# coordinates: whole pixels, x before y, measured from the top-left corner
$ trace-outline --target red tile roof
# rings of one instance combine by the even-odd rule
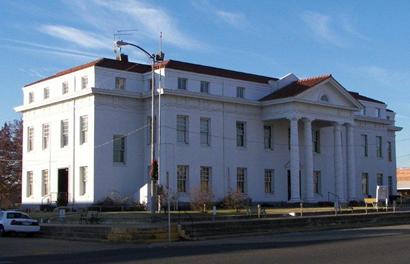
[[[151,70],[151,66],[143,64],[128,62],[110,59],[102,58],[97,60],[81,65],[62,71],[57,73],[53,75],[25,85],[24,87],[28,86],[48,80],[78,71],[92,66],[96,66],[121,70],[140,73],[144,73]]]
[[[333,75],[322,75],[324,76],[320,76],[304,79],[303,79],[293,82],[278,90],[260,99],[260,101],[265,101],[283,98],[292,97],[297,95],[307,90],[328,79]]]
[[[180,61],[172,60],[167,60],[157,65],[157,68],[161,67],[192,72],[209,75],[222,77],[241,80],[247,81],[267,84],[269,80],[277,80],[277,78],[272,77],[253,74],[230,70],[208,66],[190,63]]]
[[[173,60],[170,60],[157,64],[157,68],[161,67],[175,69],[192,72],[228,78],[261,83],[268,83],[269,80],[277,80],[277,78],[235,71],[219,68],[196,64]],[[102,58],[97,60],[78,66],[59,72],[53,75],[28,84],[25,87],[61,76],[93,66],[96,66],[114,69],[139,73],[145,73],[151,71],[151,66],[149,65],[117,60],[105,58]]]

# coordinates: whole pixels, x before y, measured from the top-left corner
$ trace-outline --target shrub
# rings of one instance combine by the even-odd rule
[[[250,205],[251,201],[251,199],[245,193],[233,192],[234,193],[229,193],[223,200],[223,207],[227,209],[234,209],[238,211]]]
[[[191,191],[191,200],[190,205],[192,210],[200,211],[205,213],[208,209],[212,207],[214,198],[212,191],[206,192],[200,190],[202,189],[198,188],[193,188]]]

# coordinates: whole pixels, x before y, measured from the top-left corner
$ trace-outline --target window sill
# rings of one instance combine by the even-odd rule
[[[127,167],[127,164],[125,163],[117,162],[113,162],[113,167]]]

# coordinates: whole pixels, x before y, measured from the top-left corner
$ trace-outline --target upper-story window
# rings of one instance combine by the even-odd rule
[[[366,108],[367,107],[363,107],[361,111],[360,110],[361,115],[366,116],[367,113]]]
[[[88,115],[85,115],[80,117],[80,145],[86,143],[87,143],[88,139]]]
[[[267,149],[271,150],[273,149],[273,145],[272,126],[268,125],[265,125],[264,128],[264,148]]]
[[[377,158],[381,158],[383,157],[382,142],[382,137],[380,136],[376,136],[376,154]]]
[[[43,149],[47,149],[49,144],[49,124],[43,124],[42,127],[42,147]]]
[[[86,89],[88,86],[88,76],[85,76],[81,77],[81,89]]]
[[[29,94],[29,103],[33,103],[34,101],[34,92],[29,92],[28,96]]]
[[[187,90],[187,81],[189,81],[185,78],[178,78],[178,89],[185,90]]]
[[[200,92],[203,93],[209,93],[209,89],[210,83],[206,81],[201,81],[200,84]]]
[[[113,138],[113,162],[118,163],[125,163],[126,143],[126,136],[122,135],[114,135]]]
[[[245,88],[243,87],[237,87],[236,92],[236,97],[240,98],[244,98],[245,90]]]
[[[392,146],[392,142],[390,141],[387,142],[388,146],[388,161],[389,161],[391,162],[393,158]]]
[[[200,142],[202,146],[210,146],[211,142],[210,123],[211,122],[209,118],[202,118],[201,116],[200,121]]]
[[[61,146],[62,148],[66,146],[68,146],[68,129],[68,120],[66,119],[64,120],[62,120],[60,126],[61,133],[60,137],[61,141]]]
[[[180,115],[178,115],[177,118],[177,142],[182,143],[188,144],[189,142],[188,133],[189,129],[188,120],[188,116]]]
[[[43,99],[48,99],[49,97],[49,88],[47,87],[43,89]]]
[[[375,116],[378,118],[381,118],[381,109],[380,108],[376,108],[375,112]]]
[[[62,83],[62,94],[64,94],[68,93],[69,88],[68,83],[67,81],[66,81]]]
[[[116,77],[115,80],[115,89],[121,90],[125,90],[126,80],[125,78],[120,77]]]
[[[318,129],[316,130],[314,130],[313,138],[313,142],[314,152],[316,153],[320,153],[320,130]]]
[[[366,157],[368,156],[368,138],[366,134],[361,134],[361,144],[363,151],[363,156]]]
[[[33,146],[34,142],[33,143],[34,137],[34,128],[32,127],[28,127],[27,130],[27,151],[29,152],[33,150]]]
[[[246,137],[245,132],[246,134],[245,126],[245,122],[237,121],[236,124],[236,132],[237,146],[240,147],[245,147],[246,145]]]
[[[329,102],[329,99],[327,95],[322,95],[320,98],[321,101],[325,102]]]

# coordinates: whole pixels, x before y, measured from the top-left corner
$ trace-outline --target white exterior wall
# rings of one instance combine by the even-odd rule
[[[160,184],[167,185],[168,173],[171,192],[175,193],[177,188],[176,170],[178,165],[189,165],[188,191],[200,186],[200,166],[212,167],[212,188],[216,199],[221,199],[231,191],[236,191],[237,167],[247,167],[247,192],[254,202],[279,202],[288,200],[288,177],[287,172],[290,168],[290,153],[288,146],[289,117],[294,113],[303,114],[297,118],[312,117],[312,128],[321,130],[321,153],[313,153],[313,170],[322,171],[322,193],[314,195],[315,201],[328,201],[328,192],[335,193],[335,155],[333,122],[354,122],[355,166],[356,197],[360,199],[365,196],[361,193],[361,172],[369,172],[370,195],[375,195],[377,173],[383,173],[386,185],[388,176],[393,176],[394,185],[396,181],[395,141],[394,136],[394,113],[385,110],[386,105],[360,101],[372,113],[376,106],[382,109],[381,120],[374,117],[353,116],[352,110],[347,110],[348,99],[330,84],[325,84],[305,94],[300,100],[316,102],[315,104],[293,104],[284,102],[268,107],[256,101],[270,93],[275,89],[268,85],[186,72],[170,69],[162,69],[162,89],[177,91],[178,77],[188,78],[188,91],[177,94],[166,94],[161,97],[161,123]],[[150,155],[146,122],[151,113],[151,101],[148,95],[150,74],[140,74],[99,67],[92,67],[29,86],[24,88],[24,105],[18,110],[23,112],[24,126],[23,155],[23,204],[38,204],[42,202],[41,191],[41,170],[49,169],[51,192],[57,192],[57,173],[59,168],[69,168],[69,201],[77,203],[91,203],[100,201],[115,192],[122,197],[136,198],[140,187],[149,181],[148,170]],[[126,164],[113,164],[113,135],[126,135]],[[301,177],[301,197],[306,199],[306,179],[304,169],[304,125],[300,118],[299,125],[299,150]],[[189,116],[189,144],[178,143],[176,139],[176,123],[177,115]],[[211,147],[203,147],[200,143],[200,117],[211,119]],[[346,129],[342,125],[343,177],[344,194],[348,194],[348,182]],[[79,145],[79,117],[88,114],[88,144]],[[236,121],[246,122],[246,147],[236,147]],[[60,123],[64,118],[69,120],[69,145],[65,148],[60,148]],[[79,170],[80,166],[88,166],[87,195],[79,196]],[[264,169],[274,169],[274,191],[271,195],[264,192]],[[41,150],[41,127],[42,123],[50,123],[50,150]],[[263,127],[266,123],[273,126],[273,150],[264,150],[264,134]],[[32,197],[26,197],[26,171],[34,171],[34,192]],[[368,135],[369,157],[361,156],[360,136],[363,132]],[[34,151],[27,152],[27,129],[30,125],[34,127]],[[383,159],[376,158],[375,142],[378,135],[383,137]],[[115,77],[127,78],[125,91],[115,91]],[[200,95],[200,81],[210,81],[210,95]],[[318,101],[322,94],[330,95],[330,103],[338,107],[330,108]],[[70,93],[61,96],[61,82],[69,80]],[[88,74],[89,87],[96,88],[80,90],[81,78]],[[391,141],[393,146],[393,161],[387,161],[387,141]],[[245,87],[245,100],[236,98],[236,86]],[[42,101],[43,87],[50,87],[50,99]],[[174,195],[181,201],[189,202],[189,193]],[[28,105],[28,94],[31,90],[35,92],[35,102]],[[75,117],[75,133],[73,123]]]

